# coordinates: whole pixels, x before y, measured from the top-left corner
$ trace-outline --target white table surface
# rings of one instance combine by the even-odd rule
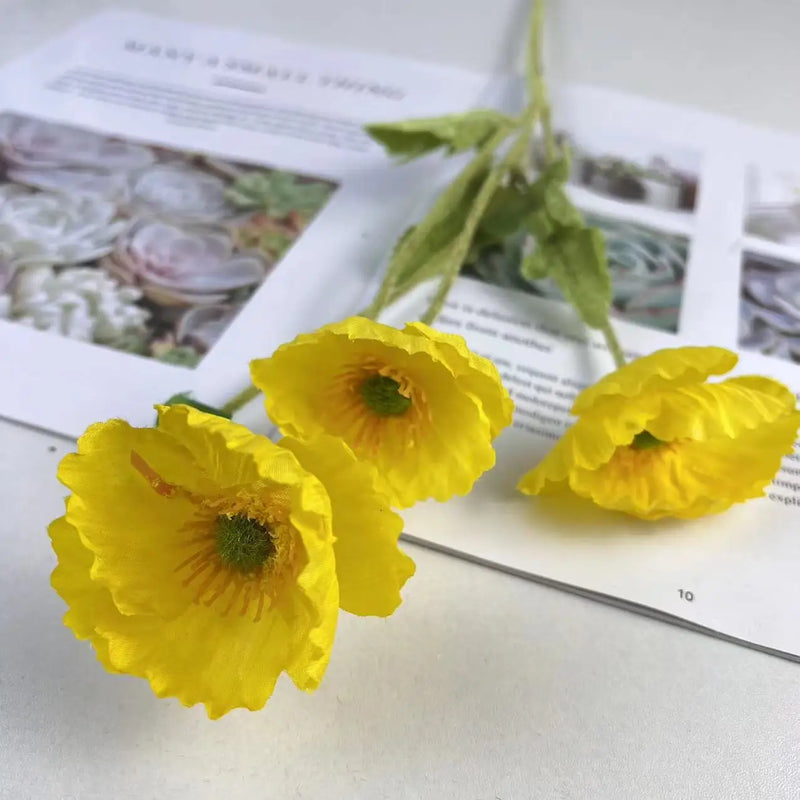
[[[397,614],[385,622],[342,616],[333,658],[322,688],[312,697],[298,693],[286,679],[261,713],[238,711],[212,724],[200,708],[186,710],[175,701],[157,701],[144,681],[108,675],[61,624],[63,605],[47,583],[54,562],[44,526],[61,512],[63,491],[54,478],[56,464],[72,443],[0,420],[0,798],[310,799],[415,798],[478,800],[545,798],[717,799],[800,798],[800,666],[409,545],[419,569]],[[794,0],[550,0],[550,61],[558,77],[603,83],[800,132],[796,87],[800,69],[800,3]],[[525,5],[507,0],[131,0],[129,6],[193,20],[240,26],[300,40],[379,51],[483,69],[513,65]],[[108,3],[96,0],[0,0],[0,60],[10,58]],[[65,402],[64,387],[53,387],[53,402]]]

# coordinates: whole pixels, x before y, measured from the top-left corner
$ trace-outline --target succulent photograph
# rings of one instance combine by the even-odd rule
[[[338,187],[328,180],[151,145],[135,143],[70,126],[8,113],[0,113],[0,319],[190,368],[201,360]]]
[[[601,130],[592,130],[579,135],[561,130],[557,137],[561,143],[569,148],[571,158],[570,183],[597,195],[624,202],[637,204],[664,211],[693,212],[697,201],[701,155],[695,151],[655,143],[634,137],[616,140],[603,134]]]
[[[746,349],[800,363],[800,264],[751,252],[744,252],[742,262],[739,323],[739,346]]]
[[[689,239],[683,235],[668,233],[635,223],[589,214],[585,214],[586,223],[599,228],[604,235],[612,281],[612,315],[620,319],[667,332],[677,332],[689,251]],[[561,292],[552,279],[528,280],[521,275],[520,266],[524,256],[535,243],[531,235],[518,235],[505,241],[502,246],[493,246],[482,249],[461,273],[466,277],[475,278],[497,286],[519,290],[546,298],[563,299]]]
[[[800,247],[800,171],[788,169],[777,169],[773,170],[751,166],[747,175],[747,204],[744,223],[745,231],[749,236],[756,237],[790,247]]]

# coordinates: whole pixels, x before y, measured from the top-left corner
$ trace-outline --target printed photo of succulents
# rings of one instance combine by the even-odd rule
[[[578,135],[562,131],[558,135],[559,140],[568,146],[571,157],[570,183],[593,194],[614,200],[637,204],[664,211],[690,213],[694,211],[698,193],[701,156],[698,151],[656,143],[633,137],[608,136],[598,129]]]
[[[751,252],[745,252],[742,259],[739,326],[739,344],[742,348],[800,363],[800,264]]]
[[[639,224],[586,214],[586,224],[599,227],[604,234],[612,282],[612,314],[618,318],[658,330],[677,332],[689,250],[689,240],[686,236],[664,232]],[[466,265],[462,273],[466,277],[476,278],[494,285],[519,290],[543,297],[561,299],[561,292],[551,279],[530,281],[522,277],[519,270],[523,255],[532,243],[526,236],[517,236],[506,241],[503,245],[486,248],[470,263]]]
[[[120,139],[77,128],[9,113],[0,113],[0,319],[79,340],[190,367],[201,360],[338,187],[328,180]]]
[[[748,235],[791,247],[800,248],[800,170],[777,169],[773,170],[751,166],[747,174],[747,205],[745,219],[745,231]]]

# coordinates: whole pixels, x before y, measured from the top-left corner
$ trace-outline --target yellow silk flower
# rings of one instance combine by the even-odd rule
[[[271,357],[251,362],[252,381],[264,394],[268,416],[286,433],[303,438],[325,433],[342,438],[360,458],[374,465],[399,508],[429,497],[444,501],[456,494],[468,494],[476,479],[495,464],[492,441],[511,421],[513,404],[493,363],[472,353],[460,336],[441,333],[421,323],[409,323],[402,331],[364,318],[354,317],[301,336],[277,349]]]
[[[341,441],[327,436],[305,443],[285,439],[280,446],[225,419],[181,405],[159,408],[158,428],[138,429],[119,419],[91,426],[78,442],[78,452],[62,459],[58,477],[71,491],[65,516],[50,524],[50,535],[58,560],[51,583],[69,606],[65,621],[79,639],[90,639],[102,664],[111,671],[146,677],[157,696],[176,696],[185,706],[203,702],[211,719],[238,707],[260,709],[271,695],[278,676],[285,671],[299,688],[311,692],[319,685],[330,658],[339,607],[358,614],[390,615],[400,601],[399,590],[414,570],[413,562],[396,547],[403,521],[389,508],[387,497],[377,489],[375,471],[358,460]]]
[[[777,381],[761,376],[733,377],[717,383],[705,383],[708,376],[725,374],[734,367],[739,357],[727,350],[714,347],[686,347],[662,350],[629,363],[582,392],[576,399],[571,412],[579,418],[537,467],[521,478],[519,490],[531,495],[567,489],[600,505],[646,519],[666,517],[692,518],[723,511],[735,503],[760,496],[780,467],[782,456],[791,452],[800,421],[793,393]]]

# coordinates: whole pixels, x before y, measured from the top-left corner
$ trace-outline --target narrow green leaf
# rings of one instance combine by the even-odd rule
[[[500,131],[511,132],[517,121],[512,117],[490,109],[479,109],[463,113],[430,118],[413,119],[392,123],[374,123],[365,127],[366,132],[392,155],[410,160],[442,148],[449,154],[462,152],[481,147]]]
[[[527,231],[533,235],[537,242],[543,243],[550,239],[557,231],[557,226],[544,208],[530,214],[525,220],[525,227]]]
[[[542,279],[547,276],[549,269],[549,265],[547,259],[538,247],[524,257],[520,265],[520,273],[525,279],[533,281]]]
[[[551,220],[559,227],[570,228],[583,226],[583,217],[568,198],[561,185],[554,182],[547,186],[544,199],[546,212]]]
[[[424,220],[406,232],[397,245],[390,262],[389,269],[393,277],[393,287],[405,286],[410,288],[421,281],[414,277],[419,270],[427,265],[428,260],[444,249],[461,231],[475,199],[489,172],[490,153],[488,158],[478,156],[444,192]]]
[[[454,236],[451,240],[445,243],[441,248],[434,252],[430,252],[425,259],[421,261],[415,270],[402,281],[396,284],[388,301],[390,303],[401,297],[420,284],[426,281],[441,277],[453,269],[453,261],[458,255],[461,248],[460,237]]]
[[[547,264],[546,273],[555,280],[567,301],[574,305],[584,322],[592,328],[602,328],[607,324],[611,298],[611,281],[606,259],[604,238],[599,230],[592,228],[572,228],[553,238],[541,247],[542,256]]]
[[[571,167],[571,159],[568,152],[562,148],[560,157],[555,160],[546,167],[541,173],[540,180],[544,179],[548,184],[553,183],[562,184],[566,183],[569,178]]]
[[[476,246],[481,247],[494,244],[500,244],[526,226],[540,241],[549,237],[560,224],[575,224],[576,216],[570,216],[563,203],[570,204],[561,187],[569,172],[569,161],[565,158],[559,158],[540,173],[536,180],[530,183],[520,179],[498,189],[487,209],[475,238]],[[548,207],[548,196],[549,205],[553,207],[552,212]]]
[[[481,221],[476,237],[476,245],[481,246],[492,244],[500,244],[507,238],[517,232],[527,216],[531,213],[533,205],[529,191],[532,187],[516,185],[501,186],[494,194]]]

